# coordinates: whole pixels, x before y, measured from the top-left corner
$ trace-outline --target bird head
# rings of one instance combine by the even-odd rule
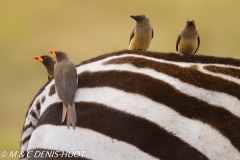
[[[186,26],[187,27],[196,27],[195,24],[194,20],[190,19],[188,21],[187,19]]]
[[[137,21],[135,22],[145,22],[147,19],[148,21],[148,19],[145,14],[142,14],[138,15],[131,15],[130,17],[134,19],[135,20]]]
[[[52,54],[55,58],[56,56],[57,62],[61,62],[60,61],[68,59],[68,57],[66,53],[61,51],[56,51],[50,50],[50,54]]]
[[[34,58],[39,61],[42,62],[47,68],[47,66],[52,67],[54,66],[55,62],[53,58],[47,55],[42,55],[44,56],[35,56]]]

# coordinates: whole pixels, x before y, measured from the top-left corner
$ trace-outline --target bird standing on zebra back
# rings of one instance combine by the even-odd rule
[[[200,38],[198,33],[198,29],[196,27],[194,20],[191,19],[187,21],[185,26],[182,29],[179,34],[177,38],[176,45],[176,51],[177,51],[182,54],[196,54],[197,51],[199,47],[200,43]]]
[[[47,55],[42,55],[44,56],[35,56],[34,58],[39,61],[43,63],[42,64],[46,67],[48,75],[48,80],[49,80],[54,77],[54,66],[56,62],[55,61],[53,58]]]
[[[55,86],[56,92],[63,103],[62,122],[66,119],[65,118],[67,113],[67,123],[68,129],[71,124],[75,130],[76,122],[76,117],[75,104],[74,100],[77,89],[78,82],[77,71],[74,65],[69,59],[66,53],[61,51],[54,51],[50,50],[51,54],[56,57],[57,61],[54,68],[54,72]]]
[[[146,50],[149,48],[151,41],[153,37],[153,29],[151,25],[150,21],[146,16],[145,14],[140,14],[142,15],[131,15],[130,17],[136,20],[136,24],[130,36],[130,39],[128,49],[131,50]]]

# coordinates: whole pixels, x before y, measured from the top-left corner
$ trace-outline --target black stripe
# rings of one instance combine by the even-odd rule
[[[51,95],[55,94],[55,84],[53,84],[50,88],[49,92],[49,96],[53,96]]]
[[[22,146],[23,145],[28,141],[29,141],[30,137],[31,139],[31,133],[30,135],[24,138],[22,142]]]
[[[195,119],[211,125],[214,128],[218,130],[229,139],[234,146],[240,151],[240,119],[234,115],[230,112],[222,108],[208,104],[208,103],[182,93],[167,83],[163,81],[158,80],[146,75],[134,73],[122,71],[107,71],[103,72],[83,72],[79,77],[78,88],[89,87],[101,87],[107,86],[119,89],[128,92],[140,94],[153,100],[164,104],[170,107],[182,115],[191,119]]]
[[[142,118],[117,110],[113,109],[101,104],[83,102],[75,103],[77,116],[77,127],[87,128],[101,133],[115,139],[129,143],[137,147],[143,151],[155,157],[157,157],[163,160],[171,160],[177,157],[182,160],[199,159],[203,160],[208,158],[194,148],[177,137],[155,124]],[[62,125],[66,125],[66,122],[62,123],[61,120],[62,107],[62,103],[54,103],[47,108],[42,115],[38,122],[38,126],[45,124]]]
[[[45,102],[46,96],[43,96],[41,100],[42,103],[44,103]],[[39,105],[39,108],[36,109],[40,110],[40,105]],[[38,106],[37,107],[38,107]]]
[[[86,155],[87,153],[88,152],[84,153],[75,151],[74,152],[76,154],[75,157],[72,155],[67,153],[70,153],[66,151],[63,151],[53,150],[40,148],[36,148],[24,153],[27,155],[23,155],[26,157],[28,156],[28,159],[31,160],[43,160],[41,159],[48,160],[52,160],[65,159],[69,160],[72,159],[85,160],[89,160],[91,159],[84,158],[84,154]],[[73,152],[69,152],[72,153],[74,153]],[[82,153],[83,154],[83,158],[82,155]],[[26,154],[28,153],[28,155]]]
[[[41,101],[37,101],[36,105],[36,109],[39,111],[41,107],[40,102]]]
[[[180,67],[176,65],[172,64],[162,63],[149,60],[143,58],[129,57],[126,57],[122,58],[117,58],[109,61],[104,64],[121,64],[128,63],[133,65],[139,68],[149,68],[154,70],[158,72],[161,72],[181,80],[181,81],[186,82],[193,85],[210,90],[222,92],[232,95],[240,99],[240,85],[231,81],[224,79],[220,77],[210,75],[203,73],[193,66],[188,68],[184,67]]]
[[[31,110],[30,115],[32,115],[37,121],[38,119],[38,118],[35,112],[33,111],[35,110]]]
[[[31,121],[28,125],[24,126],[22,132],[26,131],[27,129],[33,127],[32,123]]]
[[[206,66],[204,66],[204,69],[208,70],[215,73],[219,73],[231,76],[236,78],[240,78],[240,70],[235,68],[226,67],[222,67],[210,65]]]
[[[200,55],[186,55],[182,56],[179,54],[171,52],[166,53],[162,52],[143,51],[126,50],[123,50],[119,51],[106,54],[101,55],[95,58],[89,59],[91,60],[84,61],[78,65],[75,66],[78,66],[90,63],[104,59],[109,57],[121,55],[125,54],[134,55],[140,55],[154,58],[168,60],[168,61],[183,62],[195,63],[214,64],[222,64],[227,65],[240,66],[240,60],[232,58],[218,57],[214,56]]]

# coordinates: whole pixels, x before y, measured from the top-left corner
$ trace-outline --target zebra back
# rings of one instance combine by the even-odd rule
[[[239,67],[240,61],[235,59],[196,55],[187,55],[181,56],[174,53],[144,52],[125,50],[103,55],[84,62],[76,66],[78,74],[78,88],[75,99],[75,103],[77,115],[77,125],[76,130],[66,128],[66,122],[61,122],[62,103],[55,92],[54,79],[45,84],[33,100],[26,115],[21,142],[21,151],[25,153],[25,159],[29,151],[86,151],[83,159],[191,159],[240,159],[240,100],[240,72]]]

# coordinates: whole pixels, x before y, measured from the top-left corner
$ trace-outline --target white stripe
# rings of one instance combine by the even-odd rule
[[[77,68],[78,73],[80,72],[78,71],[85,70],[89,70],[86,68],[89,68],[84,66],[91,66],[91,68],[95,66],[95,67],[103,63],[113,59],[129,57],[141,58],[154,61],[157,62],[165,63],[168,64],[172,64],[183,67],[189,67],[193,65],[195,65],[198,63],[194,63],[178,62],[170,61],[162,59],[158,59],[151,57],[144,56],[140,55],[128,54],[124,54],[120,55],[108,57],[104,59],[93,62],[83,65],[82,65],[78,67]],[[105,67],[108,65],[104,65]]]
[[[218,67],[231,68],[240,70],[240,68],[237,66],[236,66],[229,64],[218,64],[217,62],[215,63],[206,63],[190,62],[178,62],[169,60],[154,58],[155,57],[150,57],[142,55],[129,54],[125,53],[127,54],[117,55],[113,56],[105,58],[105,59],[100,60],[84,65],[88,65],[94,63],[100,63],[113,59],[129,57],[141,58],[157,62],[169,64],[173,64],[180,67],[185,67],[187,68],[192,66],[192,65],[204,67],[205,66],[209,66],[209,65]],[[239,84],[239,79],[238,82]],[[83,64],[82,66],[84,66]]]
[[[142,117],[155,123],[164,128],[171,133],[188,143],[211,159],[221,160],[239,158],[240,160],[240,154],[236,148],[232,146],[229,140],[216,130],[210,126],[199,121],[186,118],[182,116],[170,108],[162,104],[153,101],[147,98],[140,95],[128,93],[116,89],[104,87],[94,88],[81,88],[77,94],[82,96],[77,96],[76,101],[92,102],[99,103],[103,104],[108,106],[134,115],[140,117]]]
[[[239,117],[240,117],[240,100],[233,96],[223,93],[205,89],[183,82],[176,78],[175,78],[163,73],[154,71],[154,70],[146,68],[138,68],[129,64],[115,65],[103,65],[101,64],[111,59],[114,59],[111,57],[104,60],[99,61],[89,64],[84,65],[78,68],[77,69],[78,73],[81,73],[85,71],[95,72],[98,71],[111,71],[115,70],[122,71],[127,71],[147,75],[165,82],[168,83],[181,92],[189,96],[191,96],[206,102],[212,105],[217,105],[215,106],[221,107],[229,111],[233,114]],[[121,57],[123,56],[118,56]]]
[[[29,128],[25,131],[23,132],[22,137],[22,142],[27,136],[31,135],[34,129],[32,127],[30,128]],[[27,151],[27,146],[28,148],[29,141],[26,141],[25,143],[21,145],[21,151]]]
[[[135,159],[144,160],[157,160],[153,157],[133,146],[127,143],[113,139],[97,132],[87,129],[77,127],[74,131],[71,127],[69,130],[66,126],[43,125],[35,129],[32,135],[29,145],[28,150],[38,148],[42,148],[55,150],[68,151],[86,151],[84,158],[104,160],[131,160]]]
[[[24,135],[22,136],[22,140],[24,140],[27,136],[31,135],[31,134],[33,131],[34,130],[33,127],[32,127],[28,128],[28,129],[24,131]]]

